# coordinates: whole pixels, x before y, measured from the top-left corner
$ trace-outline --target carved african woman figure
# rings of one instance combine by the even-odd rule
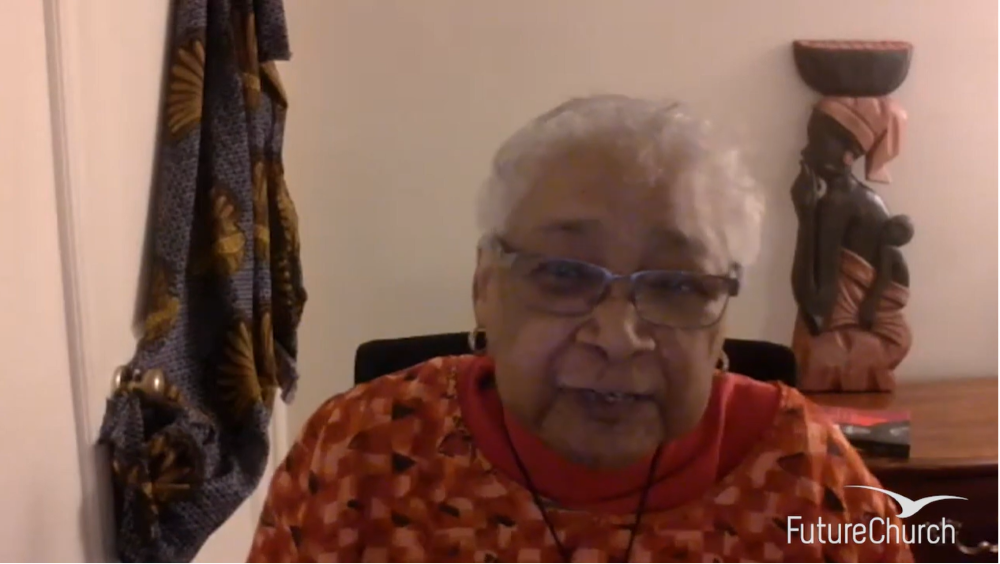
[[[913,337],[902,312],[909,298],[909,271],[901,250],[914,236],[909,217],[891,214],[878,194],[852,175],[852,165],[863,156],[867,181],[888,184],[890,179],[885,165],[898,155],[907,113],[888,96],[902,84],[908,73],[913,46],[903,41],[806,40],[793,42],[794,59],[800,78],[823,97],[814,107],[808,123],[808,142],[801,156],[801,170],[790,191],[799,222],[791,283],[798,311],[792,343],[799,369],[798,388],[808,391],[891,391],[895,386],[894,370],[909,351]]]
[[[912,336],[902,311],[909,297],[909,273],[900,248],[911,240],[914,230],[908,217],[892,215],[879,195],[852,175],[851,164],[864,155],[867,180],[886,183],[890,180],[884,165],[898,153],[900,133],[907,114],[889,98],[826,97],[815,106],[808,124],[808,144],[802,153],[801,172],[790,190],[799,223],[792,277],[794,295],[799,308],[792,344],[799,366],[799,387],[804,390],[885,391],[895,388],[894,370],[910,349]]]

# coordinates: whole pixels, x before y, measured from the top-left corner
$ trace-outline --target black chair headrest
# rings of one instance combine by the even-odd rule
[[[437,357],[458,355],[470,353],[467,333],[446,333],[400,338],[376,340],[362,344],[356,351],[354,382],[358,384],[367,382],[383,375],[394,373]],[[790,348],[779,344],[763,341],[736,339],[727,339],[723,348],[729,360],[729,371],[763,381],[780,381],[792,387],[797,383],[795,357]]]

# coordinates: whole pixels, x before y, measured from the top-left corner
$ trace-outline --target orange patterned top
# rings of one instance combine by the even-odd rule
[[[462,379],[474,377],[478,364],[474,356],[440,358],[355,388],[327,401],[311,418],[274,476],[249,557],[249,562],[332,561],[399,562],[416,561],[498,562],[503,561],[559,561],[560,555],[532,495],[479,448],[462,414]],[[631,556],[632,561],[757,561],[912,562],[911,553],[903,542],[852,542],[838,533],[837,524],[886,522],[899,527],[894,506],[880,493],[845,485],[879,485],[838,430],[823,419],[818,410],[795,390],[775,383],[780,393],[774,416],[739,461],[701,488],[684,483],[681,488],[698,494],[668,508],[654,507],[643,517]],[[546,509],[561,540],[578,562],[607,562],[624,556],[635,513],[571,508],[546,499]],[[821,521],[827,527],[822,544],[809,524]],[[788,516],[801,516],[790,528]],[[875,528],[874,537],[887,536]]]

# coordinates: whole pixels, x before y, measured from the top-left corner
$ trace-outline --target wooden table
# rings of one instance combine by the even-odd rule
[[[809,394],[810,399],[822,405],[911,412],[911,457],[906,461],[867,458],[868,466],[887,489],[914,499],[935,495],[952,495],[964,497],[969,501],[948,500],[931,503],[907,522],[941,522],[942,517],[950,520],[958,530],[956,545],[913,545],[913,551],[918,562],[997,562],[998,500],[998,385],[996,377],[985,378],[969,378],[913,383],[901,383],[893,394],[855,393],[827,394]]]

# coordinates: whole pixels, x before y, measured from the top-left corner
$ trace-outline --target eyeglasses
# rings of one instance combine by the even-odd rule
[[[717,323],[724,313],[730,297],[738,294],[740,284],[738,267],[734,267],[733,275],[727,276],[670,270],[647,270],[625,275],[616,274],[605,268],[587,262],[516,251],[498,237],[491,237],[483,242],[483,246],[497,253],[500,261],[511,273],[515,296],[532,309],[557,315],[574,316],[587,314],[606,297],[612,284],[619,280],[628,280],[630,285],[629,298],[641,318],[652,324],[680,329],[696,329],[708,327]]]

